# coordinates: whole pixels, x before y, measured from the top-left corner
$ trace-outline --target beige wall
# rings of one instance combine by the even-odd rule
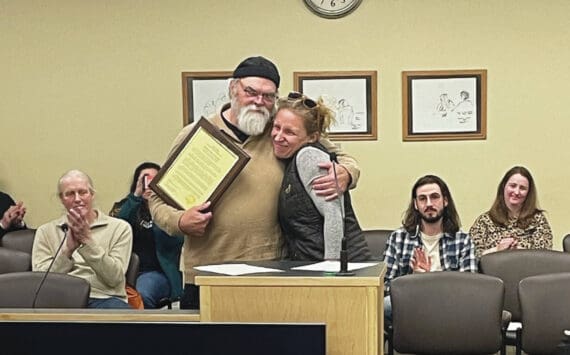
[[[560,237],[570,230],[568,186],[570,153],[566,146],[570,126],[569,83],[570,44],[569,27],[570,0],[364,0],[356,12],[341,20],[324,20],[310,13],[300,0],[275,1],[271,0],[97,0],[0,0],[0,132],[0,188],[28,205],[28,223],[36,227],[61,213],[55,193],[56,180],[65,170],[78,167],[94,177],[100,207],[105,211],[127,191],[132,170],[142,160],[162,161],[182,123],[181,72],[191,70],[232,70],[242,58],[260,53],[276,61],[282,74],[281,93],[291,90],[293,71],[318,70],[377,70],[379,74],[378,101],[378,141],[341,143],[343,148],[359,159],[363,171],[360,185],[353,195],[358,214],[364,228],[397,227],[409,198],[410,188],[417,177],[427,173],[440,174],[450,185],[466,230],[478,214],[489,208],[501,175],[515,163],[529,166],[537,181],[541,205],[546,209],[556,237],[555,247],[560,248]],[[401,142],[401,74],[402,70],[475,69],[488,69],[488,139],[483,141],[433,142]]]

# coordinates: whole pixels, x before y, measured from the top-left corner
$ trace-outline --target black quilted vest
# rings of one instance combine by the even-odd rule
[[[324,219],[314,204],[310,196],[305,190],[298,174],[295,155],[287,163],[279,197],[279,218],[284,237],[285,258],[291,260],[309,260],[314,261],[323,260],[324,252]],[[347,241],[348,257],[350,261],[360,261],[369,259],[371,255],[361,229],[352,208],[349,191],[344,194],[345,222],[345,234]],[[326,152],[325,148],[318,143],[310,145]],[[340,203],[338,199],[331,203]]]

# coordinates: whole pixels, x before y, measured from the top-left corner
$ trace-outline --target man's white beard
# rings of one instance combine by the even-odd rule
[[[237,125],[240,130],[246,134],[252,136],[256,136],[262,134],[271,117],[271,113],[269,111],[266,107],[259,107],[253,104],[240,108],[237,117]]]

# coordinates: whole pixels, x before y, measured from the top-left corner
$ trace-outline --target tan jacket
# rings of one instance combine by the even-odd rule
[[[90,225],[92,242],[83,245],[74,252],[70,260],[60,251],[52,267],[50,272],[64,273],[82,278],[88,281],[91,286],[90,298],[107,298],[114,296],[127,300],[125,288],[125,275],[130,259],[132,247],[132,233],[130,225],[126,221],[107,216],[97,209],[97,219]],[[32,252],[32,267],[34,271],[46,271],[54,256],[64,236],[61,225],[67,223],[66,216],[57,219],[40,226],[36,232]]]
[[[247,152],[251,158],[245,167],[224,194],[213,209],[213,216],[207,228],[204,236],[186,236],[183,250],[184,256],[185,283],[193,283],[195,274],[194,266],[221,263],[230,261],[269,260],[280,258],[282,239],[278,218],[278,196],[283,176],[283,165],[274,155],[269,130],[262,135],[249,137],[244,143],[240,142],[218,114],[209,120],[221,130],[234,139],[235,143]],[[178,222],[184,211],[176,209],[168,205],[156,195],[153,195],[148,203],[155,222],[170,235],[183,235],[178,226]],[[359,176],[359,170],[355,160],[344,155],[339,155],[339,161],[347,167],[352,177],[352,185],[355,186]],[[183,128],[175,140],[171,152],[177,149],[194,125],[190,125]],[[339,150],[326,139],[322,144],[333,151]]]

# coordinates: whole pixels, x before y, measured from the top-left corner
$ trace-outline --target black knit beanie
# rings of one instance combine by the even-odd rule
[[[279,88],[280,80],[280,76],[277,67],[272,62],[265,58],[261,56],[254,57],[250,57],[241,62],[236,68],[233,73],[233,78],[254,77],[260,77],[268,79],[275,83],[276,87]]]

